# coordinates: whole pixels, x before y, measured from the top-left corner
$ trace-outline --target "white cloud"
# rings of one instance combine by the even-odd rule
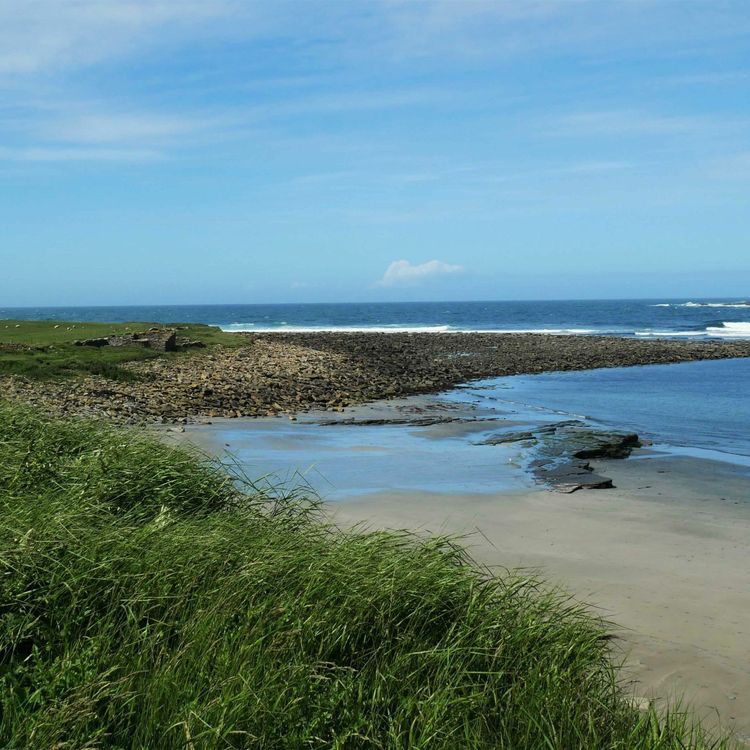
[[[391,263],[386,270],[383,277],[377,284],[381,286],[390,286],[414,284],[432,278],[463,273],[464,269],[461,265],[450,264],[437,260],[433,260],[420,264],[414,265],[406,260],[396,260]]]

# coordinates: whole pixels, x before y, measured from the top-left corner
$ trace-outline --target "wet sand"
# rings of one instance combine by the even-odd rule
[[[561,494],[539,489],[471,495],[412,492],[380,493],[330,505],[334,516],[341,524],[360,523],[370,528],[405,528],[432,533],[469,534],[465,541],[478,561],[489,566],[532,568],[557,585],[596,608],[604,618],[614,623],[615,647],[626,661],[625,676],[629,687],[638,698],[661,699],[682,695],[709,724],[734,725],[739,737],[750,745],[750,500],[748,471],[714,461],[659,456],[595,464],[615,480],[616,489]]]

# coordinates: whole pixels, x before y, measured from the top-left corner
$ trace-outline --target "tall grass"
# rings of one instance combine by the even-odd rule
[[[545,589],[537,580],[512,575],[492,577],[473,566],[460,547],[445,539],[420,540],[408,534],[341,531],[324,522],[315,501],[273,490],[239,489],[236,476],[140,434],[74,421],[54,421],[25,410],[0,404],[0,745],[15,748],[479,748],[617,748],[622,750],[727,747],[725,742],[710,743],[686,715],[636,711],[618,689],[603,626],[577,605]]]

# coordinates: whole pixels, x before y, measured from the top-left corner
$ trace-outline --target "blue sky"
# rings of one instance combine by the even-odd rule
[[[379,300],[733,296],[750,297],[750,8],[746,1],[594,0],[487,2],[428,0],[261,2],[226,0],[0,0],[0,305],[228,303]]]

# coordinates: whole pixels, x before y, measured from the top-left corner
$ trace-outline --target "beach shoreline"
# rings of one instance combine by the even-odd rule
[[[303,415],[295,422],[270,418],[229,420],[164,429],[163,434],[180,443],[191,443],[210,455],[232,454],[241,463],[271,471],[278,456],[302,469],[308,461],[315,479],[323,474],[332,482],[321,485],[326,511],[337,524],[372,529],[403,529],[419,533],[456,535],[479,563],[491,567],[527,569],[591,608],[612,624],[614,654],[623,663],[622,684],[640,705],[654,699],[659,705],[681,698],[711,726],[733,727],[742,741],[750,744],[750,670],[744,650],[750,635],[750,575],[746,563],[750,530],[749,476],[747,464],[690,455],[676,455],[646,445],[624,460],[592,460],[593,469],[613,479],[614,488],[561,494],[534,483],[525,468],[532,448],[522,443],[482,446],[480,439],[487,431],[529,429],[528,416],[506,411],[508,404],[488,407],[488,400],[471,403],[481,388],[461,389],[441,396],[414,396],[349,407],[341,415],[324,411]],[[412,456],[433,446],[439,451],[422,465]],[[483,450],[497,451],[484,466],[471,463]],[[374,484],[367,475],[366,465],[377,476]],[[376,464],[358,463],[368,454]],[[479,475],[489,466],[486,484]]]
[[[730,465],[687,457],[651,456],[596,463],[596,467],[614,478],[616,488],[565,495],[537,488],[468,495],[456,493],[382,492],[331,503],[328,509],[337,523],[371,529],[408,529],[420,533],[459,536],[477,562],[492,567],[527,569],[584,603],[613,625],[613,651],[624,661],[623,684],[637,702],[682,700],[709,724],[733,727],[741,741],[750,745],[750,668],[745,647],[750,638],[750,573],[746,566],[750,521],[747,474]]]

